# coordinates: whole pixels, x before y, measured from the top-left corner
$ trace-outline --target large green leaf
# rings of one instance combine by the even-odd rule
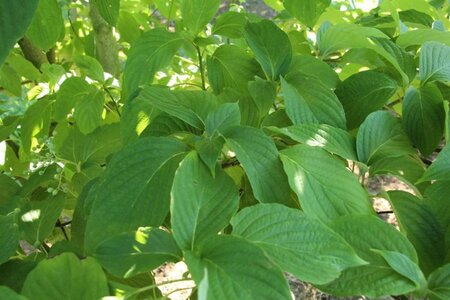
[[[41,261],[36,268],[29,273],[22,289],[22,294],[31,299],[41,300],[56,299],[78,299],[82,300],[99,299],[110,294],[109,293],[106,277],[101,268],[92,257],[80,260],[73,253],[65,253],[54,258]]]
[[[247,87],[247,82],[253,80],[255,76],[260,74],[261,70],[256,60],[249,55],[244,49],[234,45],[223,45],[216,49],[216,50],[212,56],[207,58],[208,79],[214,91],[218,94],[222,93],[226,87],[236,88],[239,92],[246,92],[248,88]]]
[[[164,221],[169,210],[170,191],[174,174],[179,162],[187,150],[184,144],[171,138],[157,138],[152,137],[141,139],[129,145],[115,155],[108,165],[102,180],[98,187],[97,192],[90,196],[95,197],[90,216],[86,226],[86,245],[88,252],[92,252],[101,242],[113,235],[135,230],[141,226],[159,226]]]
[[[227,143],[235,154],[246,173],[251,184],[256,199],[263,203],[280,203],[295,206],[297,205],[292,198],[290,189],[278,155],[277,149],[273,141],[260,130],[255,128],[240,126],[235,126],[224,133]]]
[[[171,235],[165,231],[157,228],[139,228],[139,230],[112,237],[101,243],[96,249],[93,255],[100,263],[100,264],[112,274],[119,277],[128,278],[143,272],[149,272],[166,262],[178,262],[181,258],[182,254],[175,241]]]
[[[77,77],[70,77],[62,83],[58,92],[56,95],[56,101],[54,105],[54,113],[56,121],[60,122],[66,120],[67,116],[75,106],[79,102],[86,98],[95,91],[95,88],[87,83],[84,79]]]
[[[402,111],[404,128],[412,142],[420,151],[425,156],[427,156],[433,152],[439,144],[444,133],[445,114],[442,95],[438,88],[433,85],[427,85],[417,89],[411,87],[406,93],[403,103]]]
[[[397,90],[397,83],[391,78],[385,74],[373,71],[367,71],[354,74],[348,78],[338,86],[336,93],[345,111],[348,129],[353,129],[359,126],[369,114],[382,108],[395,93]]]
[[[424,43],[433,41],[445,44],[450,46],[450,32],[446,31],[446,32],[441,31],[432,29],[419,29],[410,31],[403,33],[397,38],[396,43],[400,46],[405,48],[410,46],[421,45]]]
[[[208,114],[205,124],[205,130],[209,136],[214,136],[216,133],[226,131],[229,127],[240,125],[241,119],[241,115],[239,109],[238,103],[225,103],[220,106],[215,110]]]
[[[346,123],[344,110],[336,95],[316,77],[307,75],[300,72],[292,72],[285,77],[286,81],[290,86],[283,84],[284,89],[283,92],[289,87],[289,92],[286,96],[290,98],[286,104],[286,106],[297,105],[292,108],[293,112],[290,115],[295,116],[294,112],[300,112],[304,107],[305,102],[319,124],[326,124],[345,129],[346,127],[345,123]],[[293,92],[290,88],[296,88],[298,95]],[[305,114],[310,115],[302,112],[301,115]],[[309,116],[307,120],[312,119]]]
[[[397,253],[402,254],[412,262],[416,264],[418,260],[414,248],[407,239],[392,226],[386,223],[377,217],[373,216],[345,216],[336,220],[331,226],[339,234],[351,245],[359,256],[370,263],[370,265],[361,266],[344,270],[340,278],[326,285],[319,286],[320,289],[328,293],[338,296],[364,295],[368,297],[375,298],[390,295],[399,295],[408,293],[417,289],[417,285],[412,281],[390,267],[386,260],[374,250],[385,250]]]
[[[171,193],[171,221],[174,237],[181,249],[186,250],[192,250],[200,244],[207,242],[213,236],[214,236],[227,225],[233,214],[237,211],[239,203],[239,196],[238,191],[230,177],[218,167],[215,169],[215,177],[213,177],[208,169],[201,161],[197,153],[193,151],[181,162],[180,166],[176,172]]]
[[[21,188],[21,186],[12,178],[4,174],[0,174],[0,215],[7,215],[13,211],[17,206],[17,201],[15,196],[17,195]]]
[[[281,87],[282,89],[286,112],[289,117],[294,124],[301,124],[320,123],[317,119],[306,101],[296,88],[292,85],[287,82],[284,78],[281,78]]]
[[[429,296],[431,300],[444,300],[450,298],[450,264],[447,264],[436,270],[429,276],[428,281],[428,288],[430,292]]]
[[[277,80],[288,71],[292,58],[292,47],[289,39],[286,33],[283,31],[271,21],[267,20],[263,20],[257,23],[248,23],[245,28],[245,37],[256,58],[264,70],[267,79]]]
[[[103,83],[104,81],[104,71],[102,66],[98,60],[92,57],[85,55],[80,55],[75,57],[74,56],[74,61],[78,67],[79,67],[83,74],[91,78],[92,79]]]
[[[16,216],[14,213],[7,216],[0,215],[0,243],[1,247],[0,256],[0,264],[6,262],[11,256],[15,254],[19,241],[19,233],[18,226],[16,222]]]
[[[329,152],[340,156],[346,159],[357,161],[356,150],[356,139],[345,130],[322,124],[302,124],[283,128],[269,127],[270,130],[276,133],[284,135],[300,143],[309,145],[309,146],[322,148]]]
[[[356,256],[352,248],[337,234],[317,220],[308,216],[300,211],[277,204],[259,204],[240,211],[232,220],[233,230],[233,235],[240,236],[254,243],[264,250],[283,270],[292,274],[302,280],[318,284],[325,284],[337,278],[344,269],[364,264],[365,262]]]
[[[419,76],[422,84],[424,84],[429,81],[439,81],[450,82],[450,47],[444,44],[436,42],[428,42],[424,43],[421,49],[420,56]]]
[[[41,191],[33,193],[32,201],[27,202],[23,207],[20,216],[19,228],[22,233],[22,238],[32,245],[36,247],[42,244],[45,240],[53,231],[56,222],[60,216],[65,204],[65,199],[63,194],[59,193],[55,196],[45,190],[41,190]]]
[[[447,144],[444,148],[439,154],[435,160],[427,170],[423,176],[420,180],[421,182],[426,181],[438,180],[439,181],[450,180],[450,144]]]
[[[311,28],[315,25],[320,16],[326,9],[331,4],[331,0],[304,0],[300,1],[296,0],[285,0],[283,3],[286,9],[290,14],[294,16],[301,22]]]
[[[339,81],[340,81],[337,73],[328,64],[317,58],[313,56],[309,55],[295,55],[292,60],[290,67],[290,72],[300,71],[305,74],[317,77],[328,87],[331,89],[335,89]]]
[[[389,194],[389,200],[392,205],[401,229],[405,234],[414,246],[419,256],[419,264],[421,268],[426,275],[430,274],[433,270],[442,265],[444,261],[446,253],[445,244],[445,233],[439,222],[431,210],[424,201],[417,198],[413,195],[409,193],[401,191],[391,191]]]
[[[105,100],[105,94],[101,91],[96,89],[92,89],[90,93],[84,97],[79,99],[75,104],[75,110],[73,116],[75,120],[78,127],[83,134],[88,134],[92,132],[102,124],[102,119],[103,107]]]
[[[0,66],[1,66],[16,42],[23,36],[32,20],[34,14],[40,0],[31,0],[23,2],[15,1],[1,0],[0,3]]]
[[[171,62],[173,57],[184,42],[184,38],[180,34],[171,32],[161,28],[158,28],[148,31],[138,38],[132,46],[129,52],[124,72],[124,80],[123,84],[126,95],[130,95],[134,93],[139,86],[150,83],[153,79],[157,71],[158,71],[168,66]]]
[[[370,164],[381,158],[390,157],[396,157],[415,153],[411,146],[408,138],[403,130],[402,125],[399,120],[394,117],[387,111],[378,111],[369,115],[359,129],[357,139],[357,151],[359,159],[362,163]]]
[[[381,158],[375,161],[370,167],[369,172],[370,176],[383,175],[393,175],[407,181],[411,186],[424,174],[425,170],[425,166],[421,159],[416,155],[404,155],[406,156],[393,157],[389,157]]]
[[[450,195],[450,185],[448,181],[438,181],[433,184],[426,189],[424,195],[425,200],[426,198],[426,203],[432,211],[434,215],[440,223],[444,230],[449,228],[450,224],[450,201],[448,201],[448,195]]]
[[[57,41],[64,36],[64,22],[60,5],[57,0],[40,0],[36,12],[28,29],[26,36],[37,46],[43,50],[47,51],[54,46]]]
[[[186,261],[193,278],[199,287],[199,299],[231,299],[254,300],[286,300],[291,299],[289,288],[281,270],[272,263],[260,248],[241,238],[230,236],[220,236],[211,239],[194,252],[185,252]]]
[[[324,222],[329,222],[340,216],[351,214],[372,214],[374,213],[368,198],[367,192],[362,188],[355,175],[350,172],[345,166],[324,150],[306,145],[298,145],[282,151],[280,153],[284,168],[288,176],[290,186],[294,190],[298,197],[302,208],[306,214],[316,217]]]
[[[120,4],[120,0],[93,0],[92,3],[97,7],[98,11],[105,21],[106,20],[111,26],[115,26],[118,20],[119,16]]]
[[[216,20],[213,26],[212,31],[213,34],[222,35],[231,38],[240,38],[244,36],[244,29],[247,22],[247,18],[246,14],[233,11],[229,11],[220,15]]]
[[[216,13],[218,9],[221,2],[220,0],[183,0],[181,6],[181,11],[183,22],[186,26],[193,34],[197,34],[209,23]]]

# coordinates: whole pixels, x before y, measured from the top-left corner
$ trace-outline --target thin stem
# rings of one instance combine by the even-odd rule
[[[110,98],[114,106],[115,110],[119,116],[120,118],[121,116],[121,112],[120,114],[119,108],[116,101],[115,100],[109,90],[106,86],[103,86],[103,88]]]
[[[160,286],[174,283],[179,282],[190,281],[194,281],[191,279],[187,279],[181,278],[183,279],[178,279],[161,283],[162,284],[156,284],[148,286],[138,289],[133,292],[129,294],[124,297],[124,300],[131,298],[133,296],[140,294],[149,290],[151,290]]]
[[[203,60],[200,48],[199,46],[195,46],[197,51],[199,62],[199,67],[201,75],[202,85],[202,89],[205,90],[206,90],[205,75],[204,71]]]

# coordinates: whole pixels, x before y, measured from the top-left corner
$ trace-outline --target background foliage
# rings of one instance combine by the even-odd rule
[[[285,271],[329,294],[340,296],[364,295],[368,297],[401,296],[446,300],[450,298],[450,63],[449,2],[444,0],[383,0],[368,9],[359,1],[303,0],[265,0],[271,8],[265,18],[245,11],[245,3],[214,0],[93,0],[89,1],[49,0],[12,1],[0,0],[0,136],[2,148],[0,183],[0,297],[8,299],[98,299],[108,295],[126,299],[165,299],[154,279],[152,270],[167,262],[185,261],[189,270],[183,280],[196,282],[190,299],[291,299]],[[372,196],[367,189],[367,179],[385,175],[395,176],[410,187],[410,191],[384,191]],[[398,223],[392,225],[379,218],[373,204],[375,197],[389,201]]]

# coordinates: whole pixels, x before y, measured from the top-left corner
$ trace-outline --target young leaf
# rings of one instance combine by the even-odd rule
[[[174,174],[180,161],[184,156],[187,150],[185,145],[178,141],[170,138],[157,138],[152,137],[141,139],[134,143],[129,145],[115,155],[109,163],[102,180],[93,196],[95,198],[86,227],[86,250],[92,253],[101,242],[114,235],[135,230],[142,226],[160,226],[165,219],[169,209],[170,191]],[[122,203],[128,203],[125,207]]]
[[[413,195],[409,193],[401,191],[391,191],[389,194],[389,200],[392,205],[401,229],[416,248],[419,258],[419,264],[424,273],[427,275],[443,264],[446,255],[445,240],[445,232],[436,217],[424,201],[417,198]]]
[[[26,297],[37,300],[52,299],[99,299],[105,296],[109,295],[107,279],[101,268],[92,257],[80,260],[73,253],[64,253],[54,258],[41,261],[36,268],[31,271],[27,277],[22,290],[22,294]]]
[[[82,56],[78,56],[74,58],[74,60],[78,67],[89,77],[94,80],[96,80],[100,82],[104,82],[104,73],[103,68],[99,61],[94,58],[89,56],[84,55]]]
[[[233,230],[233,235],[240,236],[252,242],[264,250],[284,271],[294,275],[299,279],[317,284],[325,284],[339,277],[341,271],[347,268],[365,264],[354,252],[352,248],[337,234],[317,220],[308,216],[300,211],[277,204],[259,204],[240,211],[232,220]]]
[[[0,66],[2,66],[10,51],[18,40],[23,36],[32,20],[34,14],[40,0],[31,0],[24,2],[1,0],[0,3]]]
[[[98,11],[103,18],[107,22],[112,26],[116,26],[119,16],[120,4],[120,0],[93,0],[91,4],[95,5],[98,10]]]
[[[417,89],[411,87],[406,93],[403,103],[402,111],[404,128],[412,142],[420,151],[424,156],[428,156],[435,150],[444,134],[445,113],[443,105],[443,101],[442,94],[436,86],[432,85],[427,85]]]
[[[195,144],[195,148],[198,153],[201,160],[208,168],[213,177],[215,177],[215,172],[217,163],[224,144],[223,138],[219,136],[220,137],[202,139],[197,141]]]
[[[358,127],[365,119],[369,114],[382,108],[395,93],[397,90],[397,83],[391,78],[385,74],[374,71],[367,71],[354,74],[341,83],[336,90],[336,94],[343,106],[346,116],[348,129],[353,129]]]
[[[327,125],[313,124],[302,124],[283,128],[269,127],[270,130],[276,133],[284,135],[300,143],[309,145],[309,146],[322,148],[329,152],[340,156],[346,159],[357,161],[356,152],[356,139],[350,135],[347,131]]]
[[[306,145],[298,145],[281,151],[280,156],[289,179],[289,183],[291,187],[298,196],[303,211],[308,215],[313,216],[326,223],[328,223],[340,216],[352,214],[367,214],[369,215],[374,213],[368,198],[367,192],[361,187],[355,175],[350,172],[346,167],[324,150]]]
[[[186,26],[193,34],[198,34],[202,30],[204,26],[209,23],[216,13],[218,9],[221,2],[220,0],[183,0],[181,6],[181,12],[183,21]]]
[[[271,21],[267,20],[263,20],[257,23],[248,23],[245,28],[245,37],[249,46],[252,50],[256,58],[264,70],[267,79],[277,80],[287,72],[292,59],[292,47],[289,39],[286,33],[283,31]]]
[[[320,16],[328,7],[331,3],[331,0],[304,0],[300,1],[296,0],[285,0],[283,4],[287,11],[301,22],[311,28],[315,25]]]
[[[54,46],[57,41],[64,36],[64,22],[60,5],[57,0],[40,0],[36,12],[28,29],[26,35],[34,44],[43,50],[47,51]]]
[[[368,116],[359,129],[357,139],[357,151],[359,159],[362,163],[370,164],[381,158],[390,157],[397,157],[410,154],[414,154],[414,150],[411,146],[408,138],[404,132],[400,121],[394,117],[389,112],[383,111],[377,111]]]
[[[100,244],[96,249],[93,255],[108,272],[119,277],[128,278],[144,272],[149,272],[166,262],[177,262],[181,259],[182,254],[171,234],[157,228],[139,228],[139,230],[111,237]]]
[[[428,42],[423,44],[420,54],[420,58],[419,75],[422,85],[430,81],[441,81],[446,82],[450,81],[450,47],[444,44],[436,42]]]
[[[186,262],[194,280],[199,286],[199,291],[200,299],[221,299],[272,300],[274,299],[285,300],[291,299],[289,288],[280,269],[271,262],[260,248],[241,238],[226,235],[212,238],[198,249],[194,252],[185,252]]]
[[[159,28],[148,31],[138,38],[132,46],[129,52],[124,72],[124,80],[123,84],[126,95],[132,95],[140,85],[151,83],[157,71],[168,66],[172,60],[173,57],[184,42],[184,38],[178,33],[169,32],[165,29]]]
[[[441,181],[450,180],[450,144],[447,144],[430,166],[426,171],[422,178],[418,181],[420,182],[436,180]]]
[[[181,249],[186,250],[193,250],[201,244],[206,242],[209,243],[209,239],[214,236],[227,225],[232,215],[237,211],[239,203],[239,196],[238,191],[231,178],[217,166],[214,178],[208,169],[201,161],[197,153],[194,151],[187,155],[176,172],[171,193],[171,223],[173,227],[174,238]]]
[[[360,257],[371,264],[348,269],[343,271],[341,277],[334,281],[326,285],[319,286],[320,289],[328,293],[339,296],[361,295],[376,298],[388,295],[399,295],[414,291],[418,288],[411,280],[405,277],[391,268],[383,257],[372,250],[386,250],[402,254],[412,262],[417,263],[417,256],[413,247],[407,239],[392,226],[386,223],[375,216],[345,216],[336,220],[331,226],[339,234],[353,247],[359,257]]]
[[[227,143],[238,159],[246,173],[251,184],[256,199],[263,203],[281,203],[290,206],[297,206],[296,201],[292,199],[291,194],[286,175],[283,170],[281,162],[279,158],[277,149],[273,141],[260,130],[252,127],[236,126],[223,133]]]

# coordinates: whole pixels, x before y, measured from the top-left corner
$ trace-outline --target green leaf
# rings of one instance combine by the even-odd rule
[[[200,299],[231,299],[254,300],[291,299],[289,288],[285,279],[282,273],[267,257],[261,249],[249,242],[241,238],[226,235],[212,238],[195,252],[185,252],[186,262],[193,278],[199,287],[199,291]]]
[[[105,94],[101,90],[93,89],[89,94],[82,98],[79,98],[75,105],[74,118],[78,127],[83,134],[88,134],[92,132],[102,124],[102,118],[103,108],[105,100]]]
[[[278,83],[271,81],[263,80],[256,76],[256,80],[248,82],[248,89],[254,104],[253,111],[257,111],[260,119],[265,118],[273,107],[275,101],[277,97],[277,93]],[[240,100],[241,105],[243,101]]]
[[[450,225],[450,201],[447,201],[447,197],[450,193],[450,186],[448,181],[439,181],[434,183],[425,190],[424,198],[426,199],[426,203],[432,211],[434,215],[440,223],[442,229],[448,229]]]
[[[340,81],[337,73],[326,63],[321,60],[314,57],[310,55],[295,55],[292,60],[290,68],[292,72],[299,70],[303,73],[310,76],[314,76],[321,80],[329,89],[335,89],[339,81]]]
[[[17,214],[13,213],[6,216],[0,215],[0,244],[2,248],[0,252],[0,264],[7,262],[9,258],[15,254],[19,243],[19,233],[18,226],[16,222],[16,215]]]
[[[422,45],[427,42],[431,42],[433,41],[445,44],[450,46],[450,32],[443,32],[438,30],[430,29],[419,29],[410,31],[403,33],[397,38],[396,43],[401,47],[406,48],[410,46]]]
[[[240,92],[246,93],[248,88],[247,85],[248,81],[252,81],[256,75],[260,75],[261,71],[260,67],[255,59],[250,56],[244,49],[234,45],[223,45],[218,47],[212,56],[207,58],[207,62],[208,78],[211,85],[216,94],[219,94],[223,92],[225,88],[230,87],[235,88]]]
[[[33,43],[44,51],[47,51],[53,47],[59,39],[60,40],[65,34],[64,22],[60,5],[57,0],[40,0],[36,12],[28,29],[26,35]]]
[[[450,180],[450,144],[447,144],[430,166],[426,171],[422,178],[418,181],[420,182],[436,180],[439,181]]]
[[[65,197],[61,192],[54,196],[45,190],[41,190],[33,193],[33,197],[31,201],[27,202],[22,209],[20,215],[19,227],[23,235],[22,238],[35,247],[39,247],[52,232],[55,226],[56,222],[60,216],[65,204]]]
[[[10,54],[7,59],[7,64],[11,66],[20,76],[27,78],[34,81],[40,81],[41,77],[41,73],[39,71],[31,62],[21,55],[14,53],[10,53]]]
[[[436,270],[428,277],[428,288],[430,292],[430,299],[433,300],[437,299],[442,300],[448,299],[450,296],[450,264],[447,264]]]
[[[333,154],[335,154],[349,160],[357,161],[356,152],[356,139],[350,135],[347,131],[327,125],[313,124],[303,124],[282,128],[270,127],[269,129],[273,132],[287,136],[297,142],[314,147],[320,147]]]
[[[13,212],[17,205],[15,196],[19,193],[21,187],[15,180],[8,176],[4,174],[0,174],[0,215],[7,215],[12,212]]]
[[[331,225],[331,228],[341,235],[353,248],[358,256],[366,261],[370,262],[370,265],[361,266],[344,270],[340,278],[326,285],[317,286],[323,291],[338,296],[364,295],[367,297],[376,298],[389,295],[399,295],[408,293],[417,289],[416,285],[409,279],[403,276],[391,268],[383,257],[372,250],[386,250],[402,254],[414,263],[418,261],[414,248],[407,239],[392,226],[375,216],[346,216],[338,219]]]
[[[247,22],[247,16],[242,13],[232,11],[228,11],[220,15],[215,22],[212,28],[212,34],[225,36],[231,38],[242,38],[244,35],[244,29]]]
[[[281,76],[281,86],[283,93],[283,97],[284,99],[286,112],[289,117],[294,125],[299,124],[303,124],[318,123],[317,119],[306,101],[294,86],[290,84]]]
[[[99,61],[92,57],[85,55],[81,55],[83,56],[75,56],[74,61],[77,65],[86,75],[92,79],[100,82],[104,82],[104,73],[103,68]]]
[[[231,178],[217,166],[214,178],[208,169],[201,161],[197,153],[193,151],[181,162],[180,166],[176,172],[171,193],[171,221],[174,237],[181,249],[186,250],[191,250],[199,245],[209,241],[210,238],[214,236],[227,225],[233,214],[237,211],[239,203],[239,196],[238,191]]]
[[[298,145],[279,152],[288,177],[290,186],[298,196],[303,211],[308,215],[313,216],[327,223],[340,216],[352,214],[373,214],[374,212],[368,199],[367,192],[362,188],[355,175],[350,172],[345,166],[324,150],[306,145]]]
[[[194,34],[198,34],[211,20],[214,16],[219,8],[221,1],[219,0],[187,0],[182,1],[181,8],[181,13],[183,22],[188,29]]]
[[[368,116],[359,129],[357,139],[357,153],[360,161],[367,164],[371,164],[379,159],[389,157],[397,157],[415,153],[406,135],[403,130],[402,125],[399,120],[386,111],[377,111]]]
[[[215,110],[208,114],[206,121],[205,127],[205,131],[207,132],[209,136],[214,136],[218,132],[224,132],[229,128],[233,126],[240,125],[241,119],[241,115],[239,109],[238,103],[226,103],[221,105]]]
[[[412,142],[420,151],[425,156],[430,155],[436,148],[440,142],[444,132],[445,114],[442,95],[438,88],[433,85],[427,85],[417,89],[411,87],[406,93],[404,99],[402,108],[403,122],[405,130]]]
[[[400,274],[411,280],[416,285],[417,289],[422,290],[427,287],[427,281],[424,275],[418,265],[405,255],[401,253],[393,251],[383,250],[372,250],[376,253],[380,254],[384,258],[391,268]]]
[[[54,258],[41,261],[36,268],[29,273],[22,289],[22,294],[26,297],[37,300],[50,299],[99,299],[109,294],[106,277],[101,268],[92,257],[80,260],[73,253],[65,253]]]
[[[111,26],[115,26],[117,23],[119,16],[120,4],[120,0],[93,0],[93,4],[95,5],[98,10],[100,14]]]
[[[54,102],[53,100],[45,99],[41,99],[41,100],[34,102],[27,110],[22,121],[21,126],[21,139],[22,145],[21,150],[23,154],[28,155],[30,153],[32,146],[36,145],[37,141],[36,138],[47,136],[50,125],[50,117],[52,113],[52,106]]]
[[[171,138],[157,138],[152,137],[141,139],[134,143],[130,144],[115,155],[109,163],[95,194],[89,196],[95,197],[91,212],[86,227],[86,249],[90,253],[104,240],[114,235],[135,230],[139,227],[146,226],[160,226],[164,221],[169,210],[170,192],[173,176],[178,165],[187,150],[184,144]]]
[[[10,51],[18,40],[23,36],[32,20],[39,2],[39,0],[32,0],[24,2],[1,0],[0,3],[0,66],[2,66]]]
[[[62,83],[58,92],[56,95],[56,101],[54,105],[55,115],[55,119],[59,122],[66,120],[68,115],[75,106],[76,104],[89,96],[89,94],[92,94],[95,89],[94,87],[88,84],[85,80],[78,77],[70,77]]]
[[[341,83],[336,90],[336,94],[342,104],[345,111],[347,122],[347,128],[352,129],[357,128],[365,119],[369,114],[382,108],[395,93],[397,90],[397,83],[391,78],[385,74],[374,71],[366,71],[354,74]]]
[[[163,230],[156,228],[140,228],[136,231],[126,233],[112,237],[101,243],[96,249],[93,255],[108,272],[119,277],[128,278],[144,272],[149,272],[166,262],[176,262],[181,260],[182,254],[171,234]]]
[[[326,124],[345,129],[346,127],[346,123],[344,110],[336,95],[316,77],[306,75],[300,72],[294,72],[288,74],[285,78],[286,82],[293,86],[303,98],[319,123],[322,124]],[[300,98],[296,97],[297,101]]]
[[[245,37],[248,44],[264,71],[267,79],[277,80],[287,72],[292,59],[292,47],[289,39],[286,33],[283,31],[271,21],[267,20],[262,20],[257,23],[248,23],[245,28]]]
[[[22,93],[21,77],[7,64],[9,63],[5,63],[0,69],[0,87],[14,95],[14,96],[21,97]]]
[[[214,138],[208,138],[199,140],[195,144],[195,148],[198,153],[201,160],[208,168],[213,177],[215,177],[215,173],[217,162],[220,156],[224,143],[223,137],[216,137]]]
[[[445,242],[445,233],[436,217],[426,203],[409,193],[401,191],[391,191],[389,194],[389,200],[392,205],[401,229],[414,246],[417,251],[419,258],[419,264],[424,273],[427,275],[443,264],[446,255]]]
[[[366,263],[358,257],[350,246],[337,234],[317,220],[308,216],[300,211],[277,204],[258,204],[241,210],[232,220],[233,235],[240,236],[254,243],[266,252],[284,271],[294,275],[299,279],[317,284],[325,284],[337,278],[344,269]]]
[[[437,42],[427,42],[422,45],[420,53],[420,58],[419,75],[422,85],[430,81],[437,81],[450,82],[450,47],[444,44]]]
[[[0,294],[4,299],[13,300],[26,300],[28,299],[18,294],[14,291],[8,287],[4,286],[0,286]]]
[[[140,85],[151,83],[157,71],[158,71],[170,65],[173,57],[184,42],[184,38],[178,33],[169,32],[165,29],[157,28],[148,31],[145,33],[134,42],[128,54],[128,59],[125,66],[123,84],[126,95],[132,95]]]
[[[406,180],[411,186],[422,176],[425,171],[425,165],[417,155],[413,156],[409,155],[405,155],[405,156],[381,158],[377,160],[371,165],[369,170],[370,176],[381,175],[387,175],[385,174],[393,175],[402,179]]]
[[[290,206],[299,206],[292,198],[286,175],[283,170],[281,162],[278,155],[278,151],[273,141],[260,130],[255,128],[240,126],[236,126],[223,133],[227,143],[233,152],[235,152],[237,158],[246,172],[254,193],[256,199],[263,203],[281,203]]]
[[[283,3],[287,11],[301,22],[311,28],[314,26],[321,15],[331,4],[331,0],[304,0],[300,1],[294,0],[285,0]]]

